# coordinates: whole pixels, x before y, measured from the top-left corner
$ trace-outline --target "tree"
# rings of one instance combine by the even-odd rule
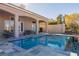
[[[52,19],[47,22],[51,25],[61,24],[65,21],[62,21],[62,15],[61,14],[57,16],[55,20]]]
[[[61,13],[58,17],[57,15],[56,21],[57,19],[57,24],[62,24],[63,23],[62,21],[62,17]]]
[[[53,20],[49,20],[48,23],[49,25],[53,25],[57,24],[57,21],[52,19]]]
[[[78,25],[79,24],[72,23],[70,24],[71,30],[72,32],[77,33]]]
[[[66,29],[67,31],[71,30],[71,32],[77,33],[79,29],[78,23],[77,23],[79,19],[79,14],[69,14],[71,15],[66,15],[64,16],[65,20]]]

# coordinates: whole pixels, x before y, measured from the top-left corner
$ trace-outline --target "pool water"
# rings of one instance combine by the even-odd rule
[[[46,35],[42,36],[37,36],[23,39],[15,40],[9,42],[11,42],[16,45],[20,47],[25,49],[29,49],[38,45],[42,45],[52,47],[50,48],[55,48],[64,50],[68,39],[68,36],[61,36],[57,35],[59,36],[55,35]]]
[[[11,41],[12,43],[20,47],[25,49],[29,49],[37,45],[37,42],[31,39],[22,39],[18,40],[15,40]]]
[[[53,35],[55,36],[48,36],[48,41],[47,39],[48,43],[47,42],[48,46],[52,47],[53,48],[61,49],[64,50],[66,46],[66,44],[68,40],[68,36],[57,36]]]

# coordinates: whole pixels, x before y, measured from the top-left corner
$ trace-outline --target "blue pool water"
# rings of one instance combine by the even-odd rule
[[[66,42],[67,44],[68,36],[64,36],[50,35],[45,35],[43,36],[36,36],[23,39],[15,40],[9,42],[11,42],[16,45],[25,49],[29,49],[35,46],[39,45],[43,45],[48,46],[54,48],[60,49],[64,50],[65,48]]]
[[[66,46],[67,40],[68,42],[68,36],[59,36],[53,35],[55,36],[48,36],[47,42],[47,46],[49,46],[53,48],[56,48],[64,50]]]

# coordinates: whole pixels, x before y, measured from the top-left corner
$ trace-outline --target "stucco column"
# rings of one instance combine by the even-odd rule
[[[48,21],[46,21],[46,31],[48,34]]]
[[[36,21],[36,27],[37,25],[36,30],[36,34],[39,34],[39,20]]]
[[[19,17],[16,13],[15,18],[15,37],[18,38],[19,36]]]

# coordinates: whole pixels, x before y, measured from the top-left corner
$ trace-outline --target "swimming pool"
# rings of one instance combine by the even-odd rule
[[[42,45],[52,47],[50,48],[55,48],[64,50],[68,39],[68,36],[64,36],[56,35],[43,35],[39,36],[40,35],[36,36],[35,36],[23,39],[15,40],[9,42],[11,42],[16,45],[27,50],[28,49],[29,49],[38,45]]]

